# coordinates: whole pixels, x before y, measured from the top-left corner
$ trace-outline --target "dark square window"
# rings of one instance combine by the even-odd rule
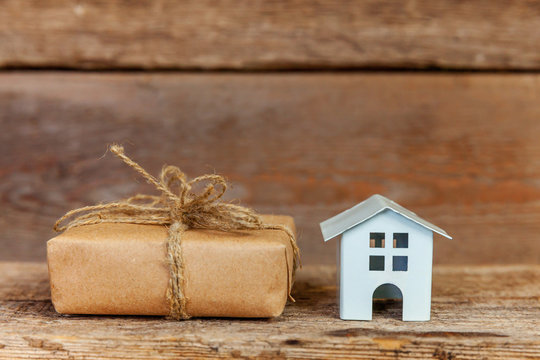
[[[374,232],[370,233],[370,248],[384,248],[385,246],[385,233],[381,233],[379,232],[373,233]]]
[[[408,257],[406,256],[393,256],[393,271],[407,271],[408,269]]]
[[[394,233],[393,236],[393,248],[408,248],[408,233]]]
[[[384,271],[384,256],[370,256],[369,260],[369,270],[372,271]]]

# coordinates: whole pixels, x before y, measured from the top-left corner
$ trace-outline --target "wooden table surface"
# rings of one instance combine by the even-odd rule
[[[540,359],[540,265],[472,266],[447,266],[434,268],[433,285],[432,318],[431,322],[401,322],[400,317],[400,302],[376,302],[373,322],[339,320],[336,293],[335,269],[331,267],[306,267],[299,272],[294,294],[298,302],[288,305],[281,317],[274,319],[197,319],[181,322],[165,320],[159,317],[65,316],[56,313],[50,301],[46,264],[42,263],[16,263],[2,262],[0,268],[0,359],[39,358],[62,359],[146,358],[169,359],[181,357],[198,358],[221,357],[252,358],[375,358],[496,359]]]

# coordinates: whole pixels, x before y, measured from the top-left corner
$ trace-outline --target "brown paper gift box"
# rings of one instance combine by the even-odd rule
[[[47,253],[52,301],[57,312],[67,314],[165,315],[169,314],[169,305],[166,296],[169,279],[166,246],[168,232],[166,226],[106,223],[72,228],[47,242]],[[182,236],[182,245],[185,264],[187,311],[193,317],[273,317],[281,314],[287,300],[292,278],[293,252],[287,236],[283,231],[275,230],[242,231],[230,233],[206,230],[188,230]],[[262,217],[266,223],[285,225],[295,232],[293,217],[267,215]]]

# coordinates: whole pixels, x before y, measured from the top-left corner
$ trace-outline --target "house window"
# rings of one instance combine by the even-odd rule
[[[394,233],[393,236],[393,248],[408,248],[408,233]]]
[[[408,269],[408,257],[406,256],[393,256],[393,265],[392,267],[393,271],[407,271]]]
[[[385,233],[381,232],[371,232],[370,235],[370,248],[384,248],[385,246]]]
[[[369,261],[369,270],[372,271],[384,271],[384,256],[370,256]]]

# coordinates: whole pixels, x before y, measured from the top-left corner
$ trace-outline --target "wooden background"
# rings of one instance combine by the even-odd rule
[[[533,1],[348,1],[344,0],[208,1],[36,1],[2,0],[0,8],[0,260],[45,260],[45,246],[55,219],[73,207],[115,199],[151,189],[105,150],[109,143],[121,142],[132,157],[154,173],[165,163],[178,165],[192,176],[214,171],[225,175],[235,184],[228,195],[263,212],[292,214],[297,221],[304,264],[334,264],[335,244],[323,244],[317,223],[376,193],[384,194],[448,231],[455,240],[436,239],[435,263],[540,263],[540,5]]]

